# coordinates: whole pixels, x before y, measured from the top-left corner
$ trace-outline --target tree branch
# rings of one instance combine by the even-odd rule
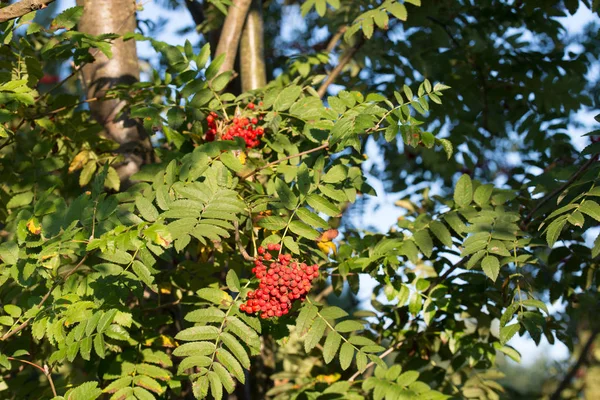
[[[372,360],[363,370],[362,372],[360,371],[355,372],[347,381],[352,382],[366,371],[376,363]],[[378,356],[381,360],[382,359],[384,358],[402,345],[402,342],[400,342],[389,348],[381,354]]]
[[[41,366],[32,362],[12,357],[7,357],[9,360],[14,361],[20,362],[34,367],[40,370],[47,378],[51,387],[52,392],[54,397],[57,397],[57,394],[53,380],[51,376],[51,373],[47,365]]]
[[[568,386],[571,381],[575,376],[577,372],[584,362],[586,358],[590,353],[590,350],[597,336],[600,332],[600,329],[595,329],[585,344],[577,360],[563,379],[555,391],[550,398],[550,400],[560,400],[562,391]]]
[[[240,237],[239,228],[239,224],[237,220],[233,222],[235,230],[235,240],[241,255],[242,255],[245,260],[250,261],[254,261],[254,257],[252,257],[248,254],[241,241]]]
[[[346,66],[352,59],[356,53],[362,46],[366,42],[362,36],[357,43],[345,52],[341,59],[322,84],[317,91],[320,98],[323,98],[327,92],[328,87],[334,82],[341,73]]]
[[[71,270],[61,279],[55,281],[48,291],[42,298],[36,307],[41,308],[43,304],[47,301],[51,294],[58,285],[63,282],[80,268],[87,259],[90,253],[89,253],[84,256],[76,266]],[[7,331],[0,339],[0,341],[4,341],[24,329],[28,326],[32,318],[25,321],[16,328],[12,330]]]
[[[56,0],[23,0],[16,3],[12,4],[0,9],[0,23],[1,23],[17,18],[21,17],[31,12],[46,8],[50,4]]]
[[[343,24],[331,38],[328,43],[325,49],[326,52],[329,53],[333,51],[339,41],[347,30],[348,26]]]
[[[564,191],[564,190],[574,182],[593,165],[597,157],[594,153],[590,159],[579,168],[569,179],[569,180],[546,196],[541,200],[523,220],[521,223],[521,230],[527,230],[530,222],[536,212],[544,205],[553,198]]]
[[[220,72],[229,71],[233,69],[237,53],[242,31],[252,0],[234,0],[232,5],[229,7],[227,16],[225,20],[217,47],[215,57],[225,53],[225,59],[220,69]]]
[[[469,257],[464,257],[456,263],[449,268],[445,273],[440,276],[435,280],[434,280],[426,291],[425,294],[429,294],[437,285],[447,279],[455,270],[459,268],[467,262],[468,258]]]

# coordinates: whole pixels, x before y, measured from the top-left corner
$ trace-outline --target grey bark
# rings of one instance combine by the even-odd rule
[[[106,137],[120,144],[119,152],[124,153],[125,161],[121,164],[115,167],[123,184],[128,185],[130,177],[140,169],[141,165],[152,161],[153,151],[149,138],[139,122],[128,117],[127,113],[120,113],[127,103],[117,99],[89,103],[92,115],[104,128]],[[124,41],[119,39],[112,43],[112,58],[108,58],[101,52],[97,51],[92,53],[95,58],[95,62],[85,65],[82,69],[82,75],[88,99],[95,98],[102,98],[108,89],[120,84],[131,84],[139,81],[140,72],[135,40]],[[121,35],[136,30],[136,4],[134,0],[77,0],[77,4],[84,7],[83,15],[79,23],[79,30],[88,34],[97,35],[105,33],[116,33]]]

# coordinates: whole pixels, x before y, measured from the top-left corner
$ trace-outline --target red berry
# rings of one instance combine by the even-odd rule
[[[247,108],[251,110],[253,110],[255,108],[255,104],[251,102],[251,103],[248,104]]]

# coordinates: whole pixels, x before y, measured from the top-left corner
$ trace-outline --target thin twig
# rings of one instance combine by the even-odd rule
[[[358,371],[353,374],[347,381],[352,382],[366,371],[376,363],[372,361],[362,370],[364,371]],[[402,342],[400,342],[389,348],[381,354],[377,357],[381,359],[383,359],[384,358],[402,345]]]
[[[58,396],[57,395],[57,394],[54,383],[51,376],[51,373],[47,365],[44,365],[44,367],[29,361],[12,357],[7,357],[9,360],[14,361],[20,362],[34,367],[40,370],[47,378],[51,387],[54,397]]]
[[[345,25],[339,28],[336,33],[332,36],[325,49],[326,52],[329,53],[333,51],[339,41],[347,30],[349,26]]]
[[[317,91],[320,98],[323,98],[327,92],[328,87],[334,82],[341,73],[346,66],[352,59],[356,53],[362,46],[365,42],[364,38],[361,38],[356,44],[346,51],[346,52],[339,61],[339,62],[336,66],[327,77]]]
[[[2,23],[25,15],[31,12],[46,8],[49,4],[54,2],[56,0],[23,0],[16,3],[12,4],[0,9],[0,23]]]
[[[235,230],[235,240],[239,251],[245,260],[250,261],[254,261],[254,258],[249,255],[243,245],[240,238],[239,228],[239,224],[238,221],[234,221],[233,223]]]
[[[47,301],[51,294],[58,285],[63,282],[74,273],[76,272],[79,267],[81,267],[88,257],[89,253],[83,257],[77,265],[64,276],[60,281],[56,280],[46,294],[42,298],[36,307],[41,308],[43,304]],[[13,330],[7,331],[0,339],[0,341],[4,341],[24,329],[28,326],[32,318],[29,318]]]
[[[283,158],[272,162],[258,168],[246,175],[240,179],[245,180],[250,177],[254,175],[260,171],[287,160],[309,154],[320,150],[325,149],[329,146],[329,142],[325,142],[325,143],[315,148],[308,150],[292,155]]]
[[[597,336],[600,332],[600,329],[595,329],[585,344],[577,360],[563,379],[559,385],[550,398],[550,400],[560,400],[562,391],[567,387],[578,371],[584,362],[586,358],[590,354],[590,350]]]
[[[333,292],[334,289],[332,285],[330,285],[328,286],[316,296],[315,296],[314,300],[315,302],[319,302]]]
[[[593,165],[596,160],[596,155],[592,155],[592,157],[577,170],[569,179],[569,180],[559,187],[543,198],[523,220],[521,223],[521,229],[525,231],[529,226],[531,220],[533,216],[540,208],[557,195],[561,193],[584,173],[587,169]]]

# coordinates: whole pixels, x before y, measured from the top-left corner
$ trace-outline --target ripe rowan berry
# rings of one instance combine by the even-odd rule
[[[269,252],[281,251],[281,244],[268,244],[266,249],[262,246],[257,249],[258,255],[255,261],[255,265],[252,271],[259,280],[259,288],[248,293],[246,303],[240,306],[241,311],[251,314],[259,312],[262,319],[278,317],[288,314],[292,307],[292,302],[297,299],[304,300],[312,285],[312,280],[318,276],[318,265],[309,266],[305,263],[297,263],[290,254],[281,254],[275,257]],[[268,270],[264,262],[270,262]]]

